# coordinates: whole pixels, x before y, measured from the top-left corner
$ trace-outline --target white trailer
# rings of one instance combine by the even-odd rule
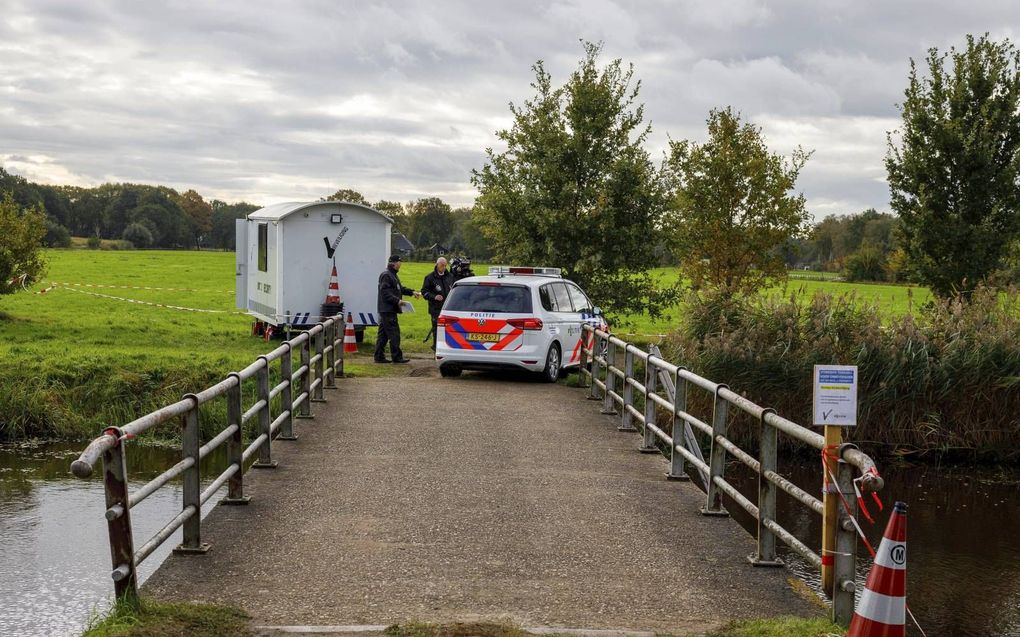
[[[344,317],[350,314],[359,333],[368,325],[377,325],[377,283],[379,274],[385,269],[390,250],[392,219],[377,210],[356,203],[328,201],[324,202],[274,204],[258,210],[236,221],[236,306],[246,310],[259,321],[275,327],[309,327],[318,322],[327,293],[332,267],[336,265]]]

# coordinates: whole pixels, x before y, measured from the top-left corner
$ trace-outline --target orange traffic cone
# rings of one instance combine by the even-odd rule
[[[341,301],[338,282],[337,268],[334,261],[332,269],[327,291],[325,301],[326,304],[339,304]]]
[[[344,347],[343,351],[346,353],[356,353],[358,350],[355,331],[351,314],[349,312],[344,334]]]
[[[902,502],[896,502],[876,555],[874,562],[851,623],[847,637],[904,637],[906,620],[906,517],[907,505]]]

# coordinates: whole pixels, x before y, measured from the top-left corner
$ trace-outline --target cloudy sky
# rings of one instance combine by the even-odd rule
[[[706,113],[714,106],[732,105],[763,128],[772,149],[787,153],[798,144],[815,151],[799,183],[815,217],[889,205],[883,165],[886,131],[894,128],[911,58],[921,59],[928,47],[960,45],[967,32],[1014,38],[1020,25],[1020,8],[1008,1],[730,0],[499,2],[242,1],[190,2],[2,0],[0,14],[0,160],[5,168],[39,182],[86,185],[115,181],[166,184],[226,200],[262,203],[319,198],[341,187],[355,188],[371,199],[407,200],[436,195],[455,205],[470,205],[475,195],[468,174],[484,162],[484,149],[497,143],[493,132],[510,124],[508,104],[529,98],[533,62],[542,58],[558,84],[564,82],[583,53],[579,39],[605,42],[605,57],[633,62],[653,132],[648,148],[657,162],[670,138],[703,139]]]

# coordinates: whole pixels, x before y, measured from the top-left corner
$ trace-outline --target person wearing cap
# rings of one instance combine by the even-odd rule
[[[385,363],[392,362],[385,358],[385,348],[388,341],[393,363],[407,363],[408,359],[404,358],[400,345],[400,329],[397,315],[402,311],[400,305],[402,296],[413,296],[417,298],[422,298],[420,293],[402,285],[397,274],[401,265],[401,257],[396,254],[389,256],[387,269],[380,275],[378,282],[378,292],[377,309],[380,316],[374,356],[375,363]]]
[[[428,308],[431,319],[431,331],[425,340],[432,339],[432,349],[436,350],[437,322],[446,298],[452,287],[454,278],[447,268],[447,260],[443,257],[439,257],[433,272],[428,274],[424,279],[421,291],[424,298],[428,300],[429,304]]]

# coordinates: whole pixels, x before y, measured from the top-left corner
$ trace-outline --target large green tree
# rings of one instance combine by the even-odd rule
[[[428,197],[419,199],[408,204],[406,208],[407,212],[408,239],[419,249],[427,248],[434,244],[446,245],[453,234],[454,224],[451,207],[438,197]]]
[[[943,54],[932,47],[927,58],[928,75],[921,76],[913,59],[901,114],[902,128],[889,134],[886,161],[892,208],[899,214],[906,253],[924,282],[942,297],[958,292],[965,294],[1000,265],[1007,247],[1020,231],[1020,54],[1009,40],[993,42],[985,36],[976,39],[968,35],[966,48]]]
[[[38,279],[45,271],[45,263],[41,252],[42,242],[46,232],[45,215],[36,208],[22,209],[14,200],[10,194],[1,194],[0,199],[0,294],[9,294],[17,291],[27,284]]]
[[[789,240],[804,234],[808,218],[803,195],[792,192],[800,171],[810,155],[798,147],[789,159],[769,151],[760,128],[744,121],[731,108],[712,110],[707,121],[709,140],[702,144],[685,141],[672,141],[665,169],[674,195],[666,224],[673,248],[685,272],[696,286],[716,289],[726,294],[755,291],[773,279],[785,277],[786,269],[782,248]]]
[[[634,80],[632,64],[625,67],[618,58],[604,66],[599,63],[601,44],[584,43],[585,55],[565,85],[557,88],[540,60],[533,67],[535,96],[520,106],[511,104],[512,126],[495,134],[507,147],[502,153],[487,148],[488,161],[483,168],[472,172],[472,182],[480,191],[475,210],[498,259],[518,264],[560,266],[601,303],[615,310],[659,310],[664,298],[648,274],[664,202],[656,170],[642,146],[651,128],[643,123],[643,106],[637,102],[641,82]]]
[[[369,206],[371,205],[366,198],[359,192],[353,189],[341,188],[334,193],[322,199],[322,201],[341,201],[354,203]]]

